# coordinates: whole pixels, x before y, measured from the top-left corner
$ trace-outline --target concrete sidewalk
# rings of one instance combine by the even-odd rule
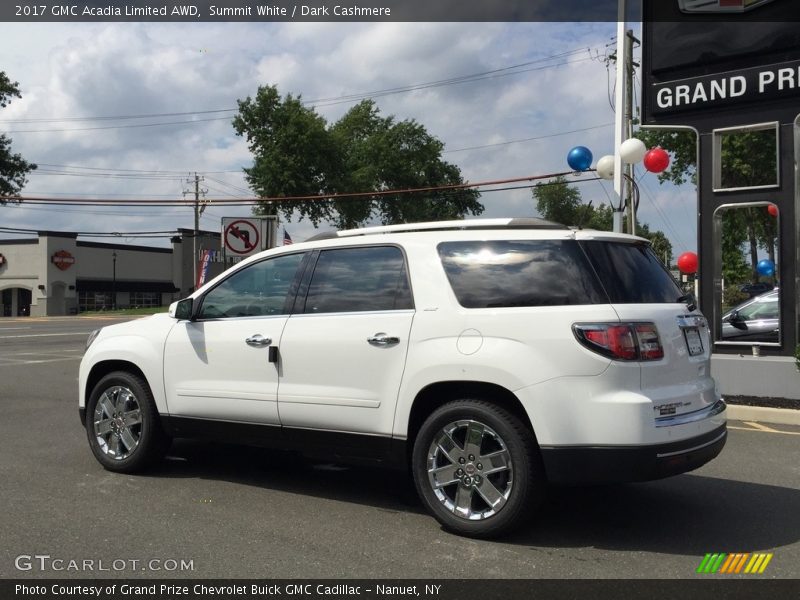
[[[732,420],[763,422],[768,423],[800,426],[800,410],[751,406],[744,405],[728,404],[727,409],[728,418]]]

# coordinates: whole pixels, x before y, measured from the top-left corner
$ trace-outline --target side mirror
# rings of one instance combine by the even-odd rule
[[[194,317],[194,303],[193,298],[185,298],[185,299],[175,302],[170,305],[169,314],[170,316],[179,320],[192,320]]]

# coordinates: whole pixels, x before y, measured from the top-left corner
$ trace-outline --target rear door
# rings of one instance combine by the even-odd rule
[[[329,249],[320,251],[310,279],[303,287],[306,294],[287,321],[280,347],[281,375],[279,394],[279,409],[282,425],[292,427],[354,433],[391,434],[394,410],[403,373],[414,311],[404,252],[398,247],[385,245]]]
[[[672,277],[647,244],[596,240],[581,242],[605,288],[613,307],[622,322],[655,323],[664,353],[663,359],[640,362],[642,392],[654,400],[655,417],[690,412],[704,408],[715,401],[713,391],[714,383],[710,376],[710,334],[706,320],[699,311],[690,309],[685,302],[679,300],[683,293]],[[668,404],[659,404],[659,398],[671,399]]]

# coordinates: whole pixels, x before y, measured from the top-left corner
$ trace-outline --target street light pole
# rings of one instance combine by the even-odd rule
[[[116,266],[117,254],[115,250],[112,253],[112,310],[116,310]]]

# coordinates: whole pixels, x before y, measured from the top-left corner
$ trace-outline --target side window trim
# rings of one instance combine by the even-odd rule
[[[297,293],[293,302],[293,306],[291,314],[305,314],[305,309],[311,280],[316,269],[316,267],[321,251],[319,250],[313,250],[307,260],[299,284]]]

